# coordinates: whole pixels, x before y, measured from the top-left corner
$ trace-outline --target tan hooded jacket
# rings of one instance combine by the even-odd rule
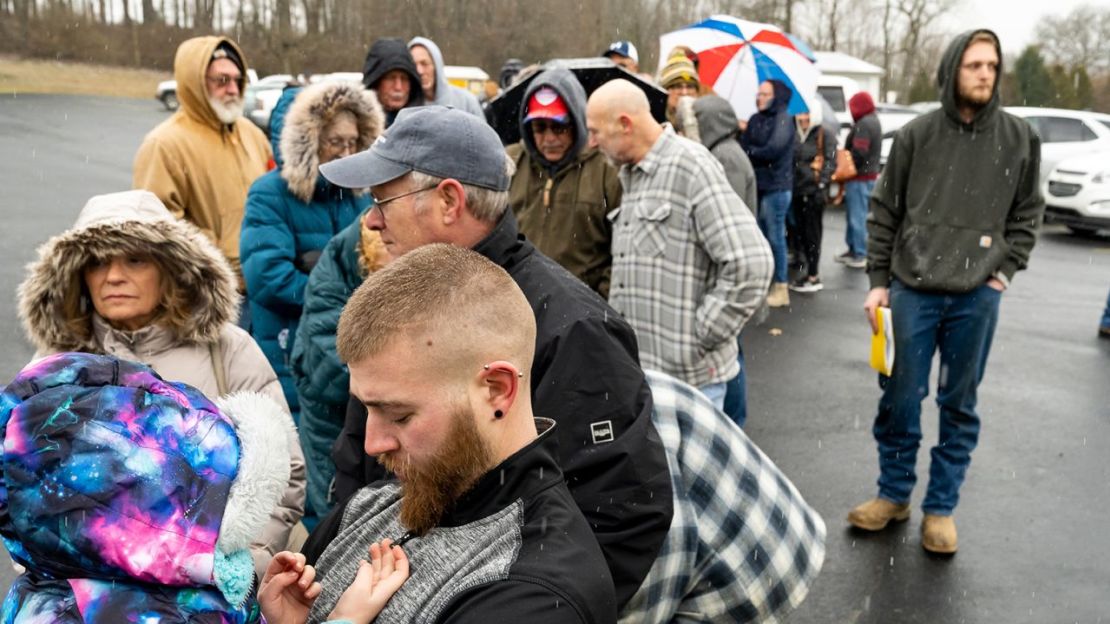
[[[246,60],[238,46],[226,37],[206,36],[187,40],[179,46],[175,57],[174,70],[180,109],[146,136],[136,155],[133,167],[133,187],[150,191],[157,195],[174,216],[194,224],[215,243],[230,262],[239,280],[239,291],[244,290],[239,260],[240,229],[248,190],[253,181],[266,172],[272,157],[271,149],[265,135],[247,119],[241,118],[231,125],[222,124],[209,105],[205,77],[212,54],[221,43],[226,42],[235,49],[245,66]]]
[[[76,351],[105,354],[150,365],[163,379],[189,384],[215,400],[220,394],[216,367],[219,361],[227,392],[256,391],[266,395],[289,411],[276,375],[260,348],[246,332],[230,322],[239,308],[234,275],[220,253],[194,226],[173,219],[153,194],[139,190],[93,197],[78,216],[75,226],[43,243],[18,290],[19,310],[25,331],[37,349],[36,358],[55,352]],[[113,328],[97,314],[88,299],[82,271],[94,259],[106,259],[123,254],[150,255],[162,266],[176,269],[164,272],[162,279],[172,279],[185,308],[177,326],[159,320],[133,333]],[[260,576],[274,554],[286,548],[292,529],[303,517],[305,494],[305,462],[296,432],[289,430],[290,476],[280,503],[273,510],[261,536],[252,543],[251,552]]]

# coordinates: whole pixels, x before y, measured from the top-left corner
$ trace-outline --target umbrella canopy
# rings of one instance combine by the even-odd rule
[[[621,68],[607,58],[599,57],[573,59],[558,59],[549,61],[542,66],[542,70],[558,67],[565,67],[573,73],[582,85],[588,97],[596,88],[613,79],[622,78],[631,82],[643,90],[647,96],[653,117],[660,122],[665,120],[667,93],[656,86]],[[541,71],[537,71],[516,83],[490,102],[489,119],[490,124],[499,134],[506,145],[518,142],[520,138],[520,128],[521,108],[525,93],[530,83]]]
[[[787,110],[791,114],[806,112],[818,104],[815,99],[819,71],[811,58],[813,53],[795,37],[772,25],[742,20],[719,14],[685,28],[662,35],[660,39],[660,51],[669,51],[678,46],[686,46],[697,54],[699,78],[719,95],[730,101],[740,119],[748,119],[757,111],[755,99],[759,84],[765,80],[777,79],[789,86],[793,94]],[[666,61],[666,53],[660,55],[660,70]]]

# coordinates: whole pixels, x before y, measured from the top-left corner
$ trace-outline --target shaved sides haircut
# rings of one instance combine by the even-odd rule
[[[352,296],[342,312],[337,333],[337,350],[341,360],[349,364],[377,354],[399,335],[421,339],[435,357],[437,366],[444,370],[456,369],[459,364],[473,364],[486,358],[509,359],[524,372],[530,370],[534,354],[536,331],[534,315],[522,292],[506,271],[474,251],[453,245],[438,243],[424,246],[402,256],[368,277]],[[456,373],[474,373],[467,369]]]

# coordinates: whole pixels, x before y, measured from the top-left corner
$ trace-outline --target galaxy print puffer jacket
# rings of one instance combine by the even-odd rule
[[[238,623],[258,620],[258,608],[252,597],[253,565],[248,548],[281,495],[289,476],[288,434],[293,430],[289,416],[268,397],[249,393],[230,395],[216,404],[188,385],[165,382],[146,366],[105,356],[63,352],[31,363],[0,393],[0,436],[4,445],[0,468],[0,533],[13,559],[27,569],[11,586],[0,616],[0,623],[76,622],[191,622]]]

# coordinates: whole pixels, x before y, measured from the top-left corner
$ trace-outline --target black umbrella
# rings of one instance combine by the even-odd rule
[[[544,64],[541,69],[564,67],[573,72],[583,87],[588,97],[599,86],[611,80],[619,78],[626,79],[642,89],[648,97],[653,117],[660,122],[664,121],[667,101],[667,92],[616,65],[609,58],[597,57],[574,59],[555,59]],[[501,137],[504,144],[508,145],[520,141],[520,113],[523,99],[530,83],[540,72],[536,71],[513,85],[490,102],[489,122]]]

